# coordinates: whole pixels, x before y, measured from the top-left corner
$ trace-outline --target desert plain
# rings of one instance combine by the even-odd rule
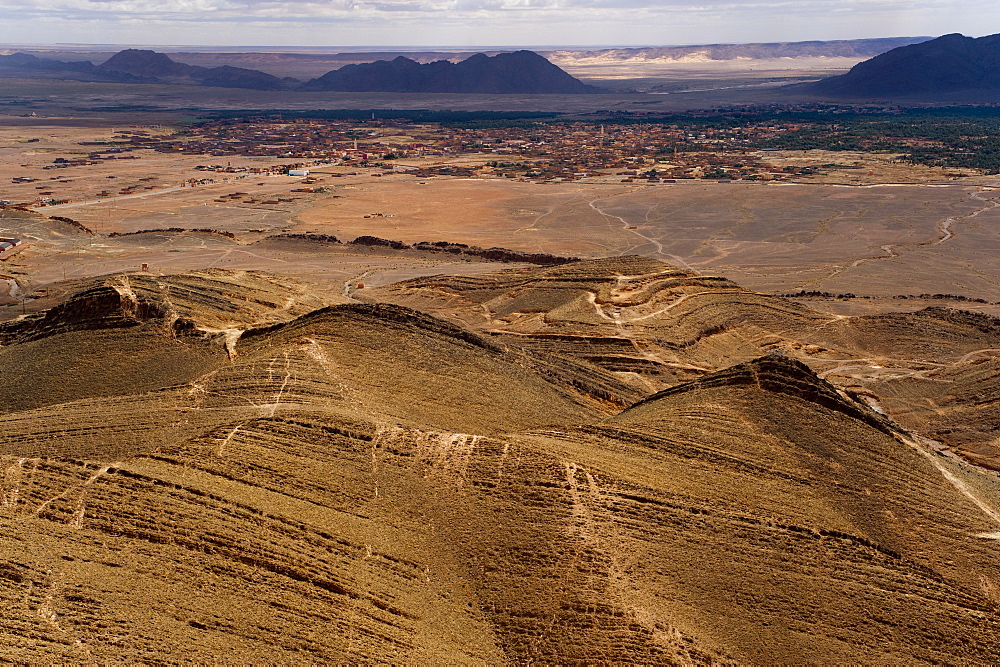
[[[444,241],[584,258],[639,254],[696,270],[730,277],[752,288],[778,294],[808,291],[861,296],[825,304],[839,312],[898,307],[899,297],[938,294],[1000,301],[995,254],[991,245],[997,218],[999,178],[986,176],[949,177],[944,169],[894,164],[882,157],[814,151],[787,151],[766,155],[774,163],[858,161],[865,169],[843,175],[819,175],[788,183],[691,181],[625,184],[612,175],[561,183],[512,182],[499,178],[422,178],[378,168],[316,166],[307,179],[323,188],[323,193],[301,192],[303,176],[201,173],[193,168],[207,164],[254,168],[296,161],[268,158],[131,152],[131,158],[47,171],[55,157],[86,153],[80,142],[110,141],[116,130],[84,121],[81,127],[69,124],[5,128],[0,135],[1,179],[24,177],[39,180],[6,186],[3,197],[20,201],[41,193],[75,202],[42,207],[38,212],[76,220],[101,238],[51,230],[31,240],[32,249],[5,263],[41,286],[60,277],[84,277],[147,265],[160,272],[206,267],[299,269],[292,263],[262,252],[252,244],[278,233],[328,234],[346,241],[365,234],[404,242]],[[206,240],[179,233],[116,240],[106,235],[167,228],[214,229],[234,235]],[[496,158],[488,153],[398,161],[405,168],[447,163],[479,167]],[[380,139],[383,151],[414,138],[388,133]],[[995,313],[992,303],[968,303],[964,306]],[[212,181],[191,186],[189,180],[206,176]],[[247,196],[234,200],[219,199],[234,192]],[[163,125],[147,132],[169,133]]]

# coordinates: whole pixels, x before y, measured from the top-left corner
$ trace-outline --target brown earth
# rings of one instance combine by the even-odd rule
[[[236,189],[284,198],[297,179],[252,179],[52,210],[0,212],[0,233],[28,240],[0,264],[0,531],[0,597],[7,606],[0,657],[25,662],[232,660],[270,662],[997,662],[999,564],[993,547],[1000,528],[996,388],[1000,301],[992,229],[998,207],[992,179],[882,187],[690,183],[644,187],[605,182],[544,184],[371,176],[330,178],[335,195],[303,195],[272,210],[213,200]],[[439,240],[599,259],[553,267],[499,264],[480,257],[334,242],[366,234],[410,243]],[[25,145],[9,134],[7,176],[37,171],[92,129],[74,127]],[[146,156],[122,163],[118,176],[183,176],[206,157]],[[66,192],[88,192],[120,166],[51,181]]]
[[[329,234],[344,240],[367,234],[409,242],[441,240],[581,257],[640,254],[730,278],[757,290],[786,294],[804,290],[875,298],[822,305],[845,315],[899,309],[892,296],[942,294],[1000,302],[995,253],[991,252],[997,178],[984,176],[953,180],[942,170],[895,164],[881,156],[842,153],[772,152],[766,158],[778,164],[859,164],[861,169],[833,170],[808,182],[788,184],[690,182],[653,185],[623,185],[613,174],[580,182],[539,185],[498,179],[415,178],[401,174],[372,179],[373,169],[322,168],[316,175],[328,194],[301,193],[301,179],[290,177],[242,178],[193,170],[196,165],[230,162],[235,166],[264,166],[281,160],[134,151],[135,159],[106,161],[93,166],[43,170],[57,158],[87,152],[78,141],[107,139],[113,133],[106,115],[104,127],[94,128],[79,120],[63,120],[54,125],[25,117],[35,125],[0,127],[0,180],[26,176],[40,181],[5,185],[0,198],[30,200],[43,190],[78,202],[39,211],[79,222],[97,235],[86,239],[53,222],[49,230],[33,231],[22,221],[7,226],[0,219],[0,234],[28,234],[33,247],[19,252],[16,263],[32,278],[21,285],[25,292],[64,279],[135,270],[143,263],[164,274],[209,267],[287,271],[291,263],[313,274],[335,273],[331,265],[315,261],[317,253],[262,253],[249,245],[271,234],[287,232]],[[190,235],[109,241],[103,235],[153,229],[212,229],[233,233],[236,243]],[[94,200],[98,192],[139,185],[138,195]],[[344,258],[350,266],[335,275],[340,281],[371,269]],[[947,304],[1000,314],[995,304],[952,301]],[[185,178],[214,177],[219,183],[175,189]],[[462,163],[482,164],[496,156],[461,156]],[[249,193],[243,200],[216,201],[236,191]],[[439,158],[423,158],[413,163],[430,164]],[[149,132],[166,132],[169,128],[143,128]],[[366,217],[376,212],[393,217]]]
[[[484,246],[499,245],[525,251],[589,257],[638,253],[697,270],[725,275],[758,290],[780,292],[811,290],[879,297],[943,293],[1000,301],[992,231],[998,212],[994,185],[913,185],[856,187],[821,184],[725,184],[692,182],[653,186],[617,184],[562,183],[543,185],[485,180],[428,180],[423,184],[402,178],[396,181],[350,186],[341,199],[314,201],[297,214],[298,230],[335,231],[343,237],[368,234],[410,242],[443,239]],[[393,214],[394,218],[364,218],[372,210]]]
[[[5,659],[29,662],[210,660],[435,663],[993,662],[1000,658],[1000,563],[993,548],[1000,526],[1000,479],[945,456],[870,406],[871,398],[838,388],[862,354],[868,366],[969,365],[983,348],[1000,347],[1000,324],[985,316],[941,309],[902,315],[841,317],[646,258],[620,257],[548,267],[410,280],[396,285],[316,293],[315,283],[259,272],[212,270],[165,276],[118,274],[89,282],[39,313],[0,324],[0,350],[7,368],[25,361],[33,370],[3,379],[0,591],[6,611],[1,634]]]

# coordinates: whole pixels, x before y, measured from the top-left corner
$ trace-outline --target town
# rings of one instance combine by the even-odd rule
[[[330,184],[317,185],[319,178],[344,176],[485,179],[543,183],[575,182],[651,185],[685,181],[742,182],[839,182],[847,184],[943,181],[1000,170],[1000,155],[993,139],[1000,117],[994,108],[931,111],[876,107],[845,108],[812,104],[777,108],[737,107],[669,116],[623,112],[602,112],[572,116],[511,112],[346,111],[225,115],[167,126],[156,124],[118,128],[53,146],[40,137],[22,138],[35,161],[4,169],[0,206],[32,208],[133,196],[267,176],[303,177],[293,193],[328,193]],[[274,204],[275,192],[267,192],[260,201]]]
[[[92,199],[134,195],[165,188],[198,186],[225,180],[274,175],[308,176],[309,168],[324,167],[324,175],[334,177],[367,173],[374,177],[403,174],[418,178],[501,178],[540,182],[587,181],[661,183],[685,179],[712,179],[720,181],[786,181],[815,173],[822,165],[777,166],[766,161],[755,145],[789,128],[767,125],[692,128],[673,124],[613,124],[578,122],[521,122],[503,126],[476,128],[401,119],[370,120],[276,119],[228,119],[201,122],[175,131],[134,127],[116,131],[107,141],[80,141],[77,154],[56,156],[40,170],[58,173],[52,177],[35,172],[15,175],[0,193],[0,206],[45,207]],[[132,178],[110,174],[102,178],[122,180],[67,194],[59,189],[99,165],[121,166],[122,173],[133,173],[141,165],[128,163],[156,153],[209,157],[169,183],[162,174],[150,173]],[[307,179],[298,192],[323,192]],[[241,163],[234,158],[255,158],[255,164]]]

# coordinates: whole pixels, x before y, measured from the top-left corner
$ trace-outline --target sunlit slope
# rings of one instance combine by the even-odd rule
[[[578,481],[576,516],[580,538],[605,562],[605,576],[644,617],[664,619],[741,662],[885,662],[995,660],[1000,656],[1000,620],[996,607],[1000,567],[995,540],[983,538],[1000,524],[945,477],[935,463],[881,416],[846,398],[795,361],[766,357],[663,392],[601,424],[539,437],[535,445],[562,452],[570,477]],[[946,469],[970,494],[996,508],[997,485],[957,466]]]
[[[943,308],[929,308],[916,312],[847,317],[820,312],[785,298],[753,292],[723,278],[701,275],[646,258],[625,256],[570,263],[556,267],[521,269],[467,277],[439,276],[420,278],[366,291],[372,297],[418,308],[490,334],[510,344],[586,360],[611,371],[637,374],[657,389],[778,350],[823,370],[832,370],[844,361],[907,367],[923,364],[950,363],[975,350],[1000,346],[1000,321],[983,315]]]
[[[801,341],[817,330],[843,344],[853,320],[820,314],[790,302],[631,258],[520,272],[530,299],[541,271],[552,296],[536,313],[519,308],[475,331],[454,323],[514,297],[506,284],[477,304],[447,289],[432,298],[463,300],[448,322],[400,305],[358,303],[309,308],[308,290],[272,277],[230,273],[160,279],[178,296],[166,309],[164,287],[113,278],[40,317],[7,327],[3,355],[69,340],[91,364],[110,363],[129,336],[146,336],[157,355],[178,349],[179,383],[157,369],[149,386],[131,392],[96,375],[73,400],[55,400],[0,415],[0,593],[5,612],[0,635],[1,657],[24,662],[160,661],[428,663],[993,662],[1000,660],[1000,559],[996,556],[1000,495],[996,480],[929,451],[895,423],[822,380],[799,361],[774,353],[716,371],[711,366],[769,346],[814,360],[846,354]],[[705,357],[671,357],[675,365],[699,359],[699,379],[645,395],[577,348],[611,337],[626,339],[640,328],[663,350]],[[959,333],[979,326],[988,341],[991,323],[946,313],[929,315],[947,329],[951,355],[965,348]],[[714,321],[728,347],[666,345]],[[538,332],[549,334],[550,348],[513,344]],[[431,293],[411,282],[398,289],[415,302]],[[891,321],[928,332],[925,314]],[[65,357],[54,356],[50,371],[56,377]],[[694,306],[712,295],[731,300]]]
[[[421,504],[405,487],[421,484],[419,473],[387,474],[407,495],[403,505],[378,488],[373,461],[375,431],[370,426],[348,431],[342,423],[262,418],[219,430],[189,442],[108,465],[47,458],[7,460],[4,555],[0,585],[6,608],[3,641],[5,658],[30,661],[75,660],[171,660],[296,661],[349,659],[366,662],[405,661],[438,662],[497,661],[501,658],[459,568],[419,516]]]
[[[179,367],[190,369],[188,382],[143,393],[125,394],[127,382],[115,387],[117,396],[98,397],[105,386],[97,373],[80,393],[94,396],[0,416],[5,452],[12,455],[53,454],[84,458],[113,459],[160,447],[225,424],[301,411],[351,418],[389,420],[415,426],[490,433],[574,422],[608,414],[641,397],[637,392],[597,367],[506,350],[495,343],[442,321],[402,307],[387,305],[340,305],[314,311],[285,324],[243,332],[240,338],[212,337],[215,353],[199,371],[185,341],[163,335],[160,349],[174,350]],[[107,361],[115,371],[131,361],[118,359],[118,350],[135,335],[129,328],[100,331],[108,347],[96,350],[86,361],[98,368]],[[41,341],[30,341],[5,348],[12,355]],[[64,358],[54,357],[49,372],[58,373]],[[50,337],[82,335],[79,331]]]
[[[915,377],[892,378],[872,385],[872,390],[879,395],[883,406],[892,412],[901,423],[953,448],[965,458],[1000,471],[1000,371],[1000,360],[987,356],[1000,350],[989,349],[977,354],[972,354],[960,363],[930,370]]]
[[[696,274],[648,258],[628,256],[570,263],[558,267],[515,270],[469,277],[441,276],[416,279],[371,291],[376,298],[421,308],[489,332],[513,344],[588,360],[612,371],[633,372],[666,384],[696,377],[711,370],[754,357],[785,342],[774,330],[815,328],[832,318],[783,299],[756,294],[724,278]]]
[[[985,314],[939,307],[930,307],[911,313],[904,312],[841,318],[816,331],[806,334],[809,340],[828,347],[853,352],[872,359],[899,360],[917,360],[933,363],[952,363],[977,350],[1000,346],[1000,320]]]
[[[321,309],[283,325],[248,332],[238,342],[234,364],[206,383],[208,408],[217,401],[234,402],[233,396],[261,396],[268,402],[264,409],[328,404],[356,416],[377,415],[412,424],[484,433],[505,432],[547,424],[562,424],[615,410],[638,396],[632,389],[595,367],[582,365],[547,366],[544,361],[503,347],[476,334],[411,309],[386,304],[372,305],[355,304]],[[259,391],[251,378],[258,378],[266,384]]]
[[[600,418],[637,397],[632,390],[588,365],[546,363],[500,347],[446,323],[398,306],[356,306],[324,308],[285,324],[251,331],[229,346],[231,358],[184,385],[127,396],[85,399],[1,416],[3,439],[3,560],[0,593],[14,608],[3,631],[7,658],[30,660],[217,658],[223,651],[241,660],[338,659],[454,662],[503,660],[450,542],[429,531],[425,516],[438,501],[438,490],[425,482],[427,464],[450,470],[489,433]]]
[[[124,395],[185,383],[211,370],[227,358],[226,343],[247,328],[291,319],[327,304],[307,286],[263,273],[208,270],[162,277],[145,274],[121,274],[90,280],[63,302],[41,313],[0,325],[0,361],[5,371],[0,377],[0,412],[18,410],[89,397]]]
[[[64,456],[5,457],[3,547],[0,588],[7,610],[0,634],[11,660],[216,660],[221,652],[238,661],[549,662],[995,661],[1000,655],[1000,620],[996,604],[1000,569],[994,541],[976,537],[999,526],[879,415],[841,395],[795,362],[768,357],[662,393],[608,420],[495,436],[314,413],[279,402],[274,416],[258,415],[143,454],[91,462]],[[986,504],[996,490],[968,481],[967,491]]]

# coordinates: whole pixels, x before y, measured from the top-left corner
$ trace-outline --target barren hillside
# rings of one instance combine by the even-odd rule
[[[343,662],[443,663],[992,662],[1000,659],[1000,564],[995,547],[1000,528],[1000,479],[942,455],[873,406],[886,367],[966,368],[977,349],[1000,348],[1000,327],[991,319],[948,310],[858,318],[835,316],[652,260],[626,257],[479,275],[423,278],[333,297],[276,274],[214,270],[160,277],[121,273],[90,281],[45,312],[0,324],[0,359],[13,371],[0,382],[0,464],[4,469],[0,510],[0,595],[7,611],[0,633],[4,659],[27,662],[138,661]]]

